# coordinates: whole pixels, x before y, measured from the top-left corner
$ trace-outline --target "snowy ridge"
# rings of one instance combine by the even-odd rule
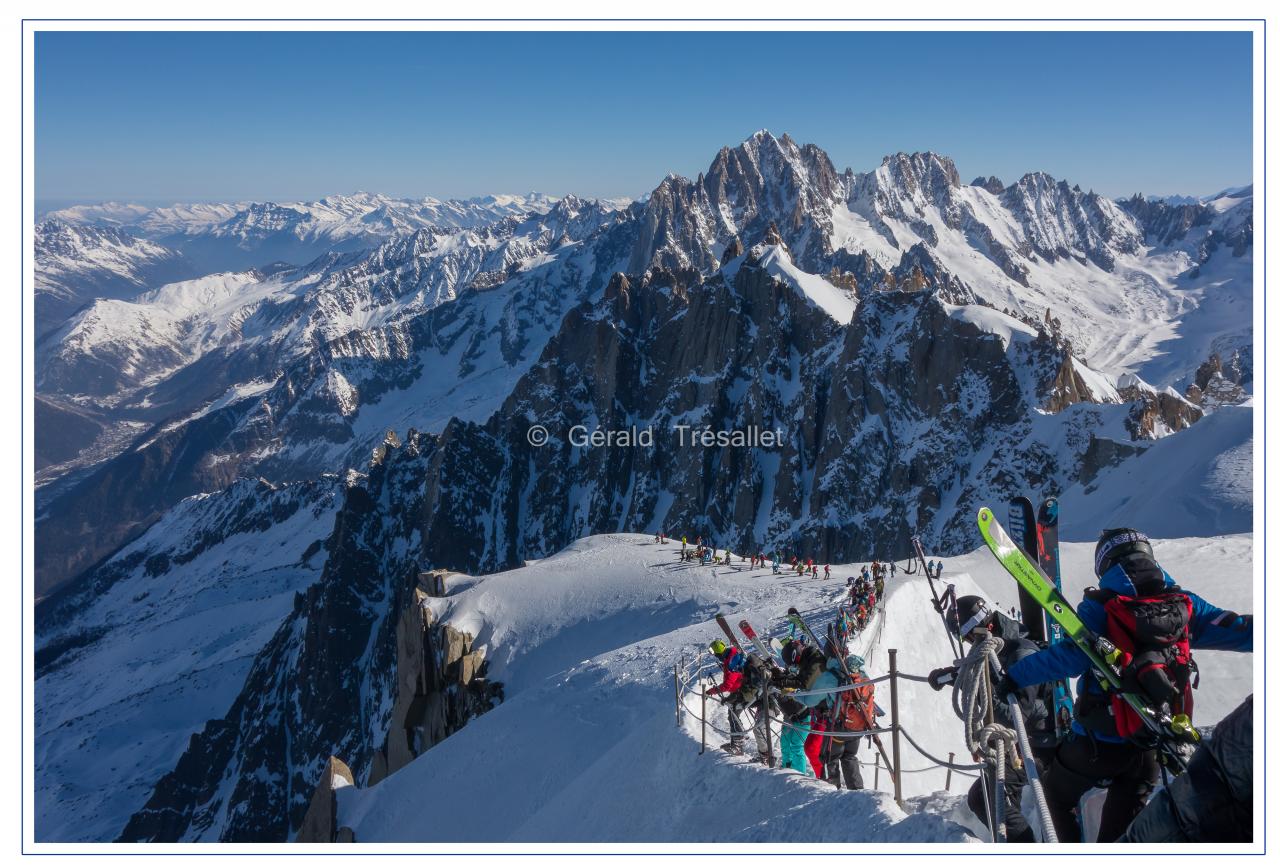
[[[985,835],[961,799],[969,781],[956,774],[951,795],[940,793],[946,774],[903,742],[904,769],[905,811],[894,806],[888,774],[881,773],[880,791],[842,792],[789,771],[764,769],[714,750],[721,736],[711,733],[708,755],[698,756],[698,701],[689,699],[684,726],[677,728],[671,716],[671,666],[696,657],[720,631],[710,619],[717,611],[780,631],[787,606],[796,605],[819,631],[844,593],[843,576],[855,572],[856,564],[834,567],[830,583],[741,565],[701,567],[677,562],[678,542],[660,546],[644,536],[586,538],[560,554],[513,572],[459,580],[448,597],[428,603],[450,623],[478,635],[508,686],[507,701],[373,788],[346,788],[338,793],[338,824],[353,828],[357,842],[430,841],[766,841],[975,842]],[[870,675],[885,674],[888,647],[899,648],[899,670],[922,674],[952,659],[923,578],[899,574],[888,583],[884,631],[871,657]],[[1183,583],[1223,606],[1252,610],[1248,581],[1222,583],[1213,562],[1222,555],[1249,561],[1250,536],[1154,543],[1163,564]],[[904,727],[932,753],[965,755],[961,725],[950,709],[950,695],[904,680],[898,697]],[[1197,653],[1204,676],[1197,712],[1203,725],[1223,716],[1253,688],[1248,655]],[[946,563],[946,579],[961,594],[980,592],[1007,612],[1017,601],[1016,586],[984,548]],[[1069,597],[1078,598],[1087,577],[1092,545],[1068,544],[1063,547]],[[502,822],[472,808],[486,783],[500,773],[505,781]],[[499,740],[524,758],[514,765],[481,745]],[[724,810],[706,796],[709,791],[733,791],[734,810]],[[725,728],[723,712],[711,701],[718,727]],[[859,757],[871,760],[871,748],[864,745]],[[606,811],[598,794],[610,792]]]
[[[324,235],[337,240],[373,233],[388,235],[409,232],[423,228],[474,228],[505,218],[547,212],[558,199],[535,192],[527,195],[493,195],[469,199],[401,198],[362,192],[347,195],[336,195],[309,202],[257,202],[180,204],[153,208],[134,204],[116,203],[74,206],[49,212],[44,217],[72,224],[130,226],[147,237],[160,238],[175,235],[234,236],[246,241],[255,234],[284,229],[299,238]]]

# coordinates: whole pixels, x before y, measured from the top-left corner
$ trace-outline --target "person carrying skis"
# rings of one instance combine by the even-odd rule
[[[723,700],[728,713],[730,733],[730,741],[721,745],[721,749],[735,755],[743,755],[743,744],[745,732],[741,718],[741,712],[744,706],[738,695],[743,683],[746,657],[738,648],[728,645],[718,637],[709,644],[710,652],[722,663],[723,678],[721,683],[706,690],[708,696],[725,696]]]
[[[757,754],[751,761],[774,767],[777,763],[770,744],[770,719],[776,724],[781,717],[781,712],[776,700],[775,682],[781,673],[769,660],[754,652],[747,652],[742,681],[733,702],[750,713],[754,720],[752,731],[756,745]],[[766,701],[769,706],[766,713]]]
[[[963,640],[976,643],[991,635],[1003,641],[998,657],[1001,669],[1007,672],[1011,666],[1038,653],[1040,647],[1028,637],[1025,627],[1007,616],[978,596],[959,597],[944,614],[948,629]],[[1016,692],[1037,768],[1051,760],[1056,741],[1052,712],[1052,684],[1031,685]],[[1004,771],[1006,803],[1004,809],[1007,841],[1011,843],[1036,843],[1034,832],[1021,810],[1021,795],[1027,780],[1026,769],[1014,766],[1014,755],[1008,754]],[[968,806],[984,824],[988,821],[986,806],[993,794],[989,786],[985,795],[982,787],[989,785],[987,777],[983,774],[974,783],[967,795]],[[928,677],[929,684],[935,691],[955,682],[957,671],[955,665],[933,670]],[[995,721],[1008,728],[1015,729],[1015,721],[1006,702],[1000,701],[994,708]],[[992,670],[992,683],[998,682]]]
[[[867,680],[864,660],[855,654],[846,657],[846,665],[850,673],[849,680],[839,676],[840,686],[855,686],[851,690],[835,693],[829,730],[833,736],[827,737],[823,757],[826,770],[826,779],[839,789],[843,773],[844,787],[852,790],[865,788],[857,755],[862,738],[841,736],[876,729],[876,715],[882,715],[883,711],[876,707],[874,697],[874,684],[857,685]]]
[[[810,708],[792,693],[804,688],[804,679],[801,675],[801,667],[809,658],[813,648],[808,648],[804,638],[794,637],[783,640],[782,660],[787,670],[781,682],[782,694],[779,700],[784,723],[780,737],[781,767],[798,770],[801,774],[808,775],[808,760],[804,750],[805,741],[811,732],[809,724],[811,716]]]
[[[825,726],[814,711],[823,701],[834,698],[828,691],[839,684],[829,665],[838,666],[838,659],[828,660],[823,651],[798,638],[784,645],[783,658],[789,669],[795,669],[785,684],[788,688],[780,703],[791,724],[784,731],[783,758],[783,767],[792,767],[821,779],[824,772],[820,752],[822,736],[813,732],[823,732]],[[795,692],[816,694],[804,695],[791,694]]]
[[[1155,708],[1170,715],[1192,713],[1194,663],[1190,651],[1196,648],[1252,652],[1253,618],[1216,607],[1194,593],[1183,590],[1157,562],[1149,538],[1133,528],[1104,529],[1096,545],[1094,568],[1100,587],[1088,589],[1076,612],[1089,630],[1115,644],[1122,677]],[[1107,788],[1097,842],[1114,842],[1144,806],[1158,780],[1162,744],[1144,729],[1141,719],[1120,696],[1107,693],[1099,683],[1084,652],[1070,642],[1060,642],[1010,666],[1001,690],[1015,689],[1078,676],[1075,716],[1068,738],[1060,744],[1044,777],[1044,792],[1061,842],[1079,842],[1082,836],[1075,814],[1080,797],[1092,787]]]

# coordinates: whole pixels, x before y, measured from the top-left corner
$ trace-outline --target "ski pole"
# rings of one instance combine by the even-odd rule
[[[948,639],[948,643],[953,652],[955,658],[959,659],[963,655],[956,643],[956,639],[952,634],[946,619],[941,600],[934,585],[933,578],[927,567],[922,546],[918,536],[912,538],[917,557],[921,565],[921,570],[925,573],[935,606],[943,623],[945,633]]]

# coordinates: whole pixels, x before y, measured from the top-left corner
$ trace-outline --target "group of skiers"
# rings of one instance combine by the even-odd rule
[[[1227,717],[1187,763],[1184,756],[1194,744],[1155,734],[1120,693],[1104,688],[1087,654],[1069,640],[1042,646],[1029,638],[1026,627],[975,596],[965,596],[940,609],[948,628],[963,641],[976,643],[994,635],[1003,642],[998,654],[999,671],[990,671],[998,698],[1017,697],[1054,828],[1059,842],[1082,841],[1081,798],[1094,787],[1107,790],[1097,834],[1097,842],[1246,841],[1252,839],[1252,788],[1251,699]],[[1190,725],[1194,687],[1199,684],[1192,649],[1252,652],[1253,617],[1224,610],[1185,590],[1157,563],[1149,538],[1135,529],[1104,530],[1096,545],[1094,568],[1099,587],[1088,589],[1075,611],[1083,623],[1116,650],[1112,657],[1124,689],[1138,695],[1158,718]],[[1010,756],[1005,768],[1005,818],[1009,842],[1035,842],[1034,834],[1020,807],[1027,772]],[[1078,677],[1071,728],[1059,738],[1054,711],[1054,682]],[[968,804],[985,823],[992,790],[981,777],[969,792]],[[955,681],[956,669],[951,666],[931,672],[929,684],[939,690]],[[1184,762],[1188,769],[1169,783],[1156,801],[1143,811],[1162,774],[1176,773]],[[996,723],[1014,727],[1007,700],[995,704]]]
[[[812,558],[801,558],[796,555],[789,556],[785,553],[771,553],[758,552],[750,555],[739,555],[741,565],[749,565],[751,570],[769,567],[775,576],[779,575],[785,570],[803,576],[831,579],[831,566],[827,564],[820,567]],[[727,548],[722,555],[716,545],[704,544],[702,536],[697,536],[691,545],[687,536],[681,536],[681,550],[677,555],[681,561],[698,563],[704,565],[731,565],[733,556]],[[653,539],[660,544],[665,544],[668,538],[660,530]]]
[[[756,749],[752,761],[789,769],[827,781],[838,788],[863,789],[864,784],[857,758],[859,740],[868,732],[874,733],[876,717],[884,713],[875,706],[874,685],[867,682],[864,660],[847,652],[847,646],[829,640],[825,650],[814,645],[806,635],[796,633],[793,625],[791,636],[782,640],[780,658],[765,658],[758,652],[747,652],[718,638],[709,647],[721,664],[723,681],[706,692],[722,698],[728,712],[731,739],[721,747],[733,755],[743,755],[746,730],[742,716],[749,713]],[[779,755],[774,755],[769,732],[780,728]]]
[[[884,578],[878,575],[873,581],[863,576],[847,579],[849,598],[847,607],[841,606],[841,620],[851,631],[860,632],[866,627],[878,601],[883,600]]]

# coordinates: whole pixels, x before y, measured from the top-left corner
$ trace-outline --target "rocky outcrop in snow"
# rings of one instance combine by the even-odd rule
[[[318,843],[355,842],[351,829],[338,826],[336,793],[339,788],[354,785],[354,779],[348,766],[338,758],[331,755],[316,787],[294,841],[300,843]]]

